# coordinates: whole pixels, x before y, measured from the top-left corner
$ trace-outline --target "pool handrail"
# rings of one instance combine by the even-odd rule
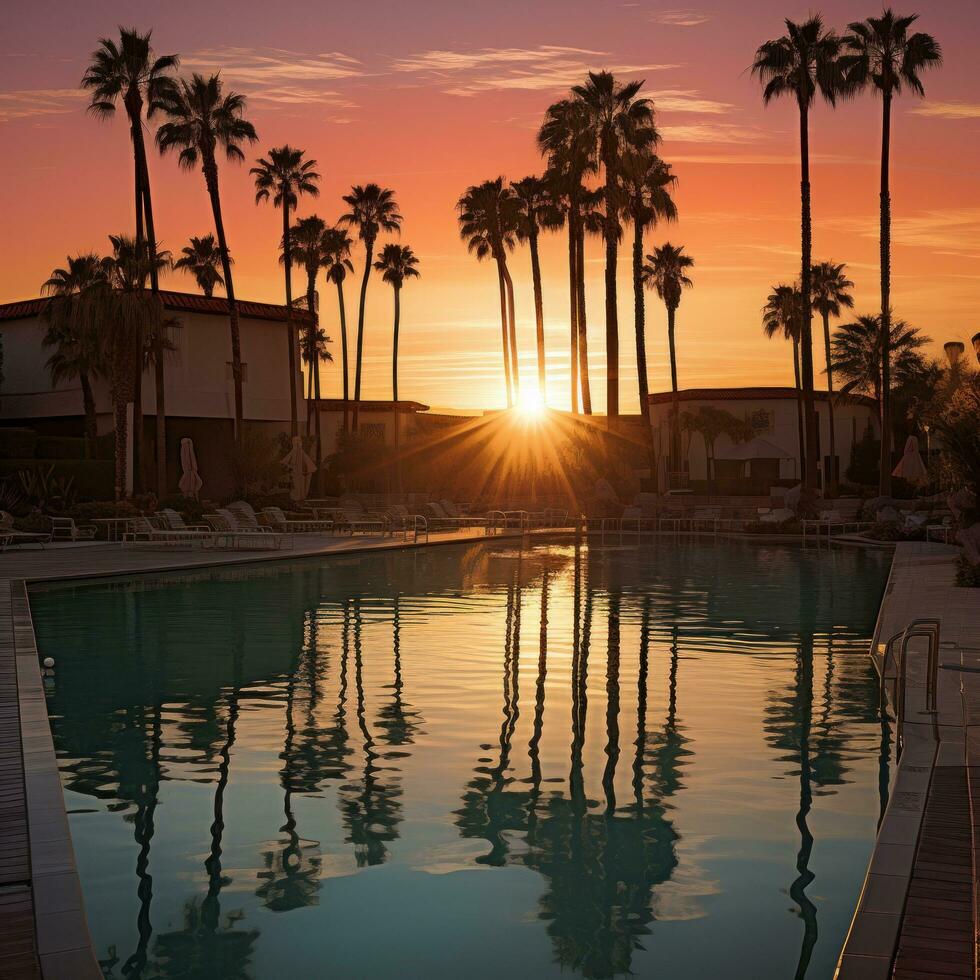
[[[908,644],[914,637],[926,637],[929,641],[927,665],[926,696],[926,710],[935,717],[937,706],[938,667],[941,630],[941,621],[937,619],[918,619],[910,622],[901,635],[902,644],[901,658],[896,665],[895,694],[896,716],[896,741],[900,752],[903,744],[908,664]],[[883,660],[882,668],[883,676],[886,664]],[[888,648],[886,644],[886,656]]]

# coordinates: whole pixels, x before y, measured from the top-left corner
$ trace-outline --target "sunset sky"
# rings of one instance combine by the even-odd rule
[[[792,280],[799,272],[799,183],[796,111],[788,101],[764,109],[748,67],[758,43],[782,33],[782,17],[804,18],[811,8],[793,1],[754,0],[683,9],[655,3],[505,0],[482,5],[445,0],[356,4],[297,2],[55,3],[38,0],[7,17],[0,40],[0,208],[3,230],[0,303],[37,295],[40,284],[68,253],[107,249],[106,235],[132,230],[132,157],[124,118],[102,124],[86,114],[79,80],[99,36],[117,34],[117,23],[153,30],[157,53],[178,53],[186,70],[221,70],[226,86],[245,93],[260,139],[249,159],[284,141],[308,150],[323,175],[320,199],[302,201],[300,211],[336,220],[350,184],[376,181],[395,190],[405,219],[401,239],[419,254],[423,279],[407,284],[403,297],[400,394],[438,407],[479,408],[503,403],[497,280],[492,265],[475,261],[458,237],[455,202],[467,185],[502,174],[513,180],[542,170],[534,139],[545,108],[593,69],[608,68],[624,79],[645,79],[645,93],[655,101],[664,157],[678,174],[679,222],[649,232],[646,251],[668,238],[696,257],[695,288],[684,296],[677,320],[680,385],[792,384],[790,347],[762,336],[758,314],[772,283]],[[940,343],[976,333],[980,274],[980,73],[977,69],[980,5],[974,0],[920,1],[921,25],[942,43],[946,65],[925,77],[927,98],[903,97],[893,121],[894,310]],[[814,258],[846,262],[856,285],[857,312],[874,312],[877,301],[879,104],[865,97],[832,110],[819,104],[811,122]],[[220,184],[239,297],[282,303],[282,281],[276,259],[281,216],[268,205],[256,207],[247,166],[222,165]],[[152,151],[151,168],[158,238],[173,251],[214,226],[202,178]],[[561,235],[548,235],[543,253],[550,401],[568,407],[566,242]],[[391,290],[377,279],[369,294],[364,396],[390,397]],[[593,400],[604,406],[602,243],[592,242],[587,266]],[[633,316],[627,245],[620,259],[622,410],[636,410]],[[522,375],[534,376],[534,320],[528,253],[520,248],[513,256]],[[668,387],[664,307],[647,294],[650,390]],[[836,1],[812,6],[837,27],[880,10],[874,2]],[[335,297],[320,285],[326,331],[339,342]],[[325,368],[325,394],[340,394],[339,370]],[[192,279],[171,275],[165,285],[192,291]],[[356,286],[348,289],[348,317],[356,319]]]

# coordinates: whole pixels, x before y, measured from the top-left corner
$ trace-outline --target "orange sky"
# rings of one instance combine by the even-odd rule
[[[467,185],[502,173],[512,180],[542,170],[533,139],[544,109],[589,69],[611,68],[624,78],[642,78],[657,107],[663,155],[678,175],[679,222],[650,232],[647,251],[668,237],[695,257],[695,290],[685,294],[677,323],[680,385],[792,383],[789,349],[762,336],[758,313],[771,284],[798,275],[799,223],[796,114],[789,102],[762,109],[757,85],[746,71],[756,45],[781,31],[781,16],[805,17],[808,7],[762,0],[685,10],[653,3],[512,2],[477,5],[438,0],[344,6],[284,0],[275,6],[240,0],[203,5],[96,2],[75,6],[39,1],[8,19],[0,42],[0,214],[4,215],[0,302],[29,297],[67,253],[106,248],[106,235],[132,228],[131,152],[123,119],[104,125],[87,116],[77,84],[96,39],[122,22],[154,30],[158,53],[179,53],[187,70],[221,69],[227,85],[245,93],[260,140],[250,157],[286,141],[307,149],[323,173],[321,197],[300,207],[333,221],[350,184],[374,180],[394,188],[405,217],[402,239],[419,254],[423,278],[404,289],[400,394],[436,406],[475,408],[503,402],[496,276],[491,266],[469,257],[456,231],[455,201]],[[980,75],[976,67],[980,6],[973,0],[936,0],[923,7],[921,26],[941,40],[947,63],[926,77],[927,99],[902,99],[893,124],[894,310],[938,341],[968,340],[979,327],[974,312],[980,279],[980,194],[976,161],[980,144]],[[858,312],[872,312],[877,302],[877,197],[880,106],[864,97],[834,110],[818,106],[811,129],[815,259],[845,261],[855,282]],[[282,281],[276,261],[280,216],[268,206],[255,207],[247,167],[224,166],[220,175],[225,216],[240,297],[282,302]],[[213,228],[202,177],[153,154],[150,166],[159,239],[172,250]],[[543,250],[550,400],[568,407],[566,241],[546,235]],[[390,397],[391,290],[376,280],[369,295],[364,396]],[[593,242],[587,265],[593,401],[604,406],[602,244]],[[527,251],[513,255],[522,373],[534,375],[534,321]],[[622,411],[636,409],[628,246],[620,260]],[[668,386],[663,308],[648,293],[648,347],[651,390]],[[874,4],[832,2],[821,5],[826,21],[837,26],[877,11]],[[336,307],[330,294],[322,302],[327,333],[338,340]],[[325,393],[340,393],[339,370],[324,368]],[[356,287],[351,283],[347,315],[356,318]],[[191,290],[190,280],[174,276],[167,285]]]

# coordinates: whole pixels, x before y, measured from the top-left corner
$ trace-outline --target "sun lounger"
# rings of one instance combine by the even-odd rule
[[[265,525],[259,525],[255,527],[243,526],[237,515],[228,508],[219,508],[215,513],[203,515],[214,532],[213,541],[215,547],[232,549],[251,548],[258,550],[282,548],[284,535]]]
[[[56,540],[65,540],[74,541],[95,539],[97,528],[93,523],[79,526],[75,524],[74,519],[69,517],[50,517],[52,528],[51,539]]]
[[[264,507],[261,512],[261,516],[267,519],[268,525],[277,531],[295,533],[331,533],[335,529],[333,520],[307,519],[289,519],[280,507]]]
[[[14,517],[5,511],[0,511],[0,535],[4,539],[0,544],[0,551],[5,551],[8,546],[34,545],[42,549],[51,541],[51,534],[42,532],[27,532],[16,530],[13,526]]]

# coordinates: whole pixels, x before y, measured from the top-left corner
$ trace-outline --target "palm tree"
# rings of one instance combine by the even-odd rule
[[[570,329],[570,409],[577,414],[579,402],[579,385],[581,381],[583,411],[588,415],[592,412],[587,355],[586,316],[584,302],[583,251],[584,233],[581,216],[583,198],[589,193],[584,186],[585,176],[596,172],[595,146],[590,129],[587,109],[578,102],[566,99],[549,106],[537,138],[539,148],[548,158],[546,177],[553,199],[564,211],[568,230]]]
[[[283,219],[282,252],[285,280],[286,317],[290,402],[291,435],[298,435],[296,340],[292,322],[292,310],[290,210],[296,208],[299,196],[305,194],[315,197],[319,194],[317,184],[320,178],[315,160],[304,160],[305,151],[286,145],[269,149],[267,158],[260,158],[249,172],[255,178],[256,204],[271,199],[274,207],[281,209]]]
[[[68,257],[66,268],[56,268],[42,287],[42,292],[53,297],[44,307],[42,317],[47,326],[42,345],[54,349],[46,364],[53,385],[78,379],[82,394],[85,423],[86,452],[91,455],[97,436],[97,418],[95,401],[91,383],[102,369],[98,329],[93,313],[93,294],[106,283],[106,264],[100,256],[91,253]]]
[[[812,268],[812,305],[814,310],[821,315],[823,322],[824,342],[828,391],[829,446],[831,471],[826,477],[830,495],[836,494],[838,475],[836,452],[834,390],[829,321],[831,316],[840,317],[842,308],[852,308],[854,304],[850,291],[854,285],[845,275],[845,265],[831,262],[821,262]]]
[[[804,469],[804,488],[813,492],[817,474],[817,434],[813,387],[811,316],[811,221],[809,163],[809,113],[818,92],[832,105],[842,88],[838,57],[842,42],[833,31],[825,31],[821,18],[816,15],[801,24],[786,19],[787,34],[777,39],[765,42],[757,51],[752,71],[763,83],[763,101],[766,105],[784,95],[796,99],[799,113],[801,174],[801,275],[800,288],[802,299],[800,340],[802,360],[801,366],[806,443],[806,465]]]
[[[659,220],[671,221],[677,218],[677,208],[670,194],[677,178],[671,173],[670,166],[650,151],[638,150],[626,152],[621,163],[621,176],[624,212],[632,223],[634,234],[632,260],[635,318],[635,335],[640,415],[647,416],[649,393],[645,341],[645,322],[643,237],[646,227],[658,224]]]
[[[553,228],[560,225],[559,211],[553,199],[548,182],[542,178],[529,176],[510,184],[517,206],[517,220],[516,233],[519,241],[528,243],[530,252],[535,310],[538,377],[538,386],[542,403],[546,403],[546,365],[542,287],[539,252],[539,233],[542,228]]]
[[[801,477],[805,487],[809,457],[806,451],[806,437],[803,400],[802,400],[800,344],[802,319],[802,296],[798,287],[782,284],[774,286],[762,311],[762,323],[765,334],[770,338],[780,335],[792,342],[793,348],[794,376],[797,402],[798,438],[798,455]]]
[[[219,270],[221,255],[213,234],[209,233],[200,237],[190,237],[188,245],[181,248],[181,256],[173,264],[173,268],[194,276],[196,283],[206,297],[212,297],[215,286],[224,286],[224,281]],[[229,263],[234,264],[230,258]]]
[[[325,241],[325,255],[324,264],[327,279],[336,285],[338,297],[342,346],[343,394],[343,431],[345,435],[349,430],[349,382],[348,341],[345,304],[343,292],[343,283],[348,272],[353,272],[353,266],[349,256],[353,242],[344,228],[338,226],[327,230]]]
[[[606,306],[607,416],[611,419],[619,415],[618,313],[616,283],[620,229],[618,210],[615,205],[620,163],[626,148],[652,149],[659,141],[650,100],[637,97],[644,80],[620,84],[610,72],[589,72],[587,83],[572,87],[573,96],[585,109],[597,157],[604,171],[605,216],[604,235],[606,257],[605,274]]]
[[[169,120],[158,129],[156,139],[161,152],[178,151],[179,165],[186,170],[201,165],[212,208],[229,310],[235,407],[234,427],[236,446],[241,447],[243,420],[243,387],[238,304],[235,297],[230,258],[222,216],[216,150],[219,146],[223,147],[227,159],[236,163],[244,160],[241,143],[255,143],[258,137],[252,124],[243,117],[246,106],[245,96],[232,92],[224,94],[220,77],[214,74],[207,79],[195,72],[189,81],[184,79],[160,98],[157,106]]]
[[[676,361],[675,334],[675,322],[676,312],[681,300],[683,289],[693,287],[693,282],[685,271],[694,266],[694,259],[685,253],[682,245],[674,246],[666,242],[647,257],[647,261],[642,270],[644,282],[656,290],[658,296],[665,304],[668,320],[668,343],[672,390],[672,403],[671,470],[675,472],[680,464],[679,401]]]
[[[119,43],[102,37],[81,82],[82,87],[91,91],[89,110],[99,119],[109,119],[114,116],[117,100],[122,99],[129,123],[134,159],[135,239],[137,249],[145,239],[149,244],[149,274],[151,289],[155,296],[159,291],[158,271],[160,267],[155,260],[156,240],[150,185],[143,130],[143,112],[145,106],[147,119],[151,118],[159,102],[173,93],[176,84],[172,74],[178,67],[179,59],[176,55],[155,57],[151,44],[151,31],[141,35],[134,29],[120,29]],[[162,351],[155,351],[156,470],[158,494],[163,494],[166,478],[166,426],[164,372]],[[133,441],[134,471],[138,482],[142,455],[142,366],[137,361],[134,398],[134,436]]]
[[[373,268],[382,273],[382,280],[392,286],[394,298],[393,350],[392,371],[392,395],[394,403],[398,403],[398,354],[400,311],[400,293],[406,278],[419,278],[421,274],[417,267],[419,260],[409,246],[390,243],[385,246]]]
[[[514,193],[504,183],[503,176],[468,188],[457,203],[460,236],[467,244],[468,250],[476,255],[477,259],[492,258],[496,264],[499,286],[504,368],[508,409],[513,406],[519,383],[517,364],[516,329],[513,320],[513,289],[505,254],[515,248],[518,208]]]
[[[403,219],[395,200],[394,191],[370,183],[364,186],[354,185],[350,193],[342,198],[351,210],[339,218],[341,222],[356,228],[365,248],[365,264],[360,291],[357,340],[355,365],[353,431],[357,433],[361,392],[364,323],[367,290],[372,264],[374,246],[379,232],[399,233]]]
[[[326,238],[328,230],[325,221],[315,214],[298,220],[290,231],[291,261],[304,268],[307,274],[306,305],[309,318],[309,323],[303,342],[304,358],[310,371],[308,391],[307,433],[309,429],[312,414],[316,445],[316,459],[318,470],[322,461],[321,424],[319,407],[320,395],[320,360],[333,360],[330,355],[321,358],[318,354],[320,333],[316,287],[317,276],[328,257],[326,250]],[[283,236],[281,261],[286,262],[286,240]]]
[[[872,396],[880,408],[885,398],[884,377],[883,338],[880,315],[861,315],[853,322],[839,326],[831,340],[833,369],[844,383],[841,389],[842,393],[858,392]],[[923,358],[920,351],[929,341],[918,330],[901,319],[890,321],[890,334],[888,342],[888,374],[894,387],[900,387],[906,382],[920,375],[923,367]]]
[[[882,99],[882,128],[880,190],[880,256],[882,347],[881,447],[879,493],[889,495],[891,487],[891,437],[890,396],[891,384],[888,348],[890,335],[890,230],[891,224],[889,170],[892,99],[907,89],[920,96],[924,95],[924,88],[919,76],[923,70],[940,66],[942,59],[941,47],[932,36],[921,32],[909,33],[909,29],[918,18],[916,14],[899,18],[888,8],[881,16],[850,24],[844,42],[845,52],[841,60],[846,90],[850,93],[869,88]]]

